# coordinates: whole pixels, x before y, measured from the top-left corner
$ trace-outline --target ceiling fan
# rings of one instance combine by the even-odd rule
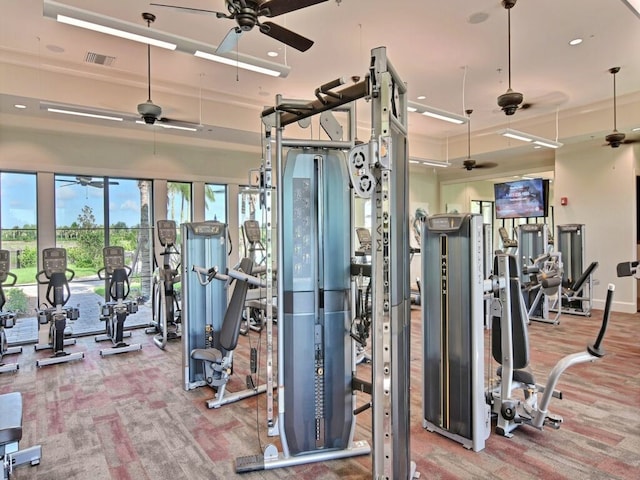
[[[152,125],[157,121],[168,126],[174,124],[177,126],[199,126],[199,124],[189,122],[174,120],[161,116],[162,112],[162,108],[154,103],[151,98],[151,48],[150,44],[147,44],[147,74],[148,98],[146,102],[138,104],[137,109],[138,112],[145,124]],[[142,17],[147,23],[148,28],[155,21],[156,17],[154,14],[145,12],[146,13],[142,13]]]
[[[520,108],[524,109],[529,108],[532,104],[522,104],[524,99],[523,94],[512,90],[511,85],[511,32],[510,11],[515,5],[517,0],[502,0],[502,4],[508,13],[508,88],[506,92],[498,97],[497,100],[498,105],[506,115],[513,115]]]
[[[613,148],[618,148],[622,144],[628,144],[633,143],[640,142],[640,139],[625,139],[626,135],[622,132],[618,132],[617,127],[616,83],[616,75],[619,71],[621,67],[613,67],[608,70],[613,75],[613,97],[614,127],[612,133],[608,134],[605,138],[607,143],[605,144]]]
[[[104,180],[93,180],[94,177],[86,176],[76,176],[75,180],[65,179],[57,179],[57,181],[62,182],[68,182],[64,184],[58,186],[65,187],[74,185],[78,185],[86,187],[104,188],[105,183]],[[119,185],[119,182],[113,181],[109,181],[108,184],[111,185]]]
[[[473,111],[472,109],[466,109],[465,112],[469,120],[467,123],[467,141],[468,151],[467,158],[463,162],[463,168],[468,171],[478,168],[492,168],[497,166],[497,164],[492,162],[480,163],[482,164],[477,163],[476,160],[471,159],[470,138],[470,126],[471,122],[470,117]]]
[[[234,49],[242,33],[252,30],[257,25],[261,33],[270,37],[302,52],[306,51],[313,45],[313,41],[294,32],[271,22],[261,22],[258,18],[263,16],[270,18],[305,8],[328,0],[225,0],[229,14],[216,11],[156,3],[149,3],[153,6],[172,8],[192,13],[212,14],[219,18],[231,19],[235,20],[237,25],[231,28],[216,50],[216,54],[226,53]]]

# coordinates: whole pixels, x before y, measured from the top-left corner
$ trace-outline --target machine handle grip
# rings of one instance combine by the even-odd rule
[[[66,271],[66,272],[70,272],[71,276],[67,278],[67,282],[71,282],[75,276],[75,271],[72,270],[67,268]]]
[[[45,285],[49,284],[49,280],[44,269],[41,271],[37,272],[35,277],[38,284]],[[46,279],[46,280],[42,281],[40,277],[42,275],[44,275]]]
[[[106,268],[102,267],[104,268],[100,268],[97,273],[98,277],[100,280],[104,280],[106,279],[104,275],[105,272],[106,274]]]
[[[10,282],[2,283],[1,286],[5,286],[10,287],[15,285],[17,281],[17,277],[14,273],[10,272],[6,272],[7,277],[11,277],[12,279],[12,281]]]
[[[605,305],[602,324],[595,343],[588,345],[587,350],[590,354],[596,357],[601,357],[605,355],[605,350],[600,348],[605,335],[609,319],[611,306],[613,298],[613,294],[615,290],[615,284],[609,284],[607,294]]]

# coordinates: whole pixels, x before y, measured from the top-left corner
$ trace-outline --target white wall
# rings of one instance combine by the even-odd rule
[[[420,246],[414,237],[412,225],[413,219],[417,208],[424,208],[428,214],[439,213],[439,183],[436,171],[436,167],[431,168],[427,167],[414,166],[410,168],[409,177],[409,191],[410,225],[411,231],[409,235],[410,244],[415,247]],[[415,289],[416,280],[421,274],[421,259],[420,254],[415,254],[411,262],[410,269],[410,280]]]
[[[248,183],[248,169],[260,167],[260,154],[207,148],[201,146],[179,145],[164,143],[161,135],[154,136],[151,131],[148,141],[124,138],[104,137],[70,133],[3,127],[0,131],[0,167],[4,170],[33,171],[93,175],[103,175],[139,178],[196,181],[217,181],[221,183]]]
[[[556,224],[583,223],[586,229],[585,262],[599,261],[599,267],[594,276],[600,283],[594,287],[594,306],[602,309],[608,283],[615,283],[614,310],[636,313],[636,282],[631,279],[616,278],[616,266],[619,262],[636,260],[636,178],[640,153],[640,146],[634,145],[614,149],[596,146],[578,148],[566,146],[558,150],[556,155],[554,200]],[[568,206],[560,206],[560,197],[568,197]]]

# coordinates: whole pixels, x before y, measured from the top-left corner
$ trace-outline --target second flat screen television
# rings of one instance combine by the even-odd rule
[[[503,183],[498,183],[494,185],[496,212],[496,218],[501,219],[530,217],[546,217],[548,212],[548,182],[540,178]]]

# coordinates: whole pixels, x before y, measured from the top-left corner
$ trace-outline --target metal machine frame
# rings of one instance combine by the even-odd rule
[[[422,312],[423,336],[423,427],[457,441],[467,448],[479,451],[483,449],[490,432],[491,415],[484,394],[484,351],[483,310],[484,271],[483,228],[481,215],[459,214],[441,214],[427,217],[422,226],[422,276],[429,287],[423,290],[423,307]]]
[[[194,266],[211,266],[221,273],[227,270],[227,225],[214,221],[183,223],[181,229],[181,272],[183,296],[182,301],[182,318],[183,336],[182,347],[183,369],[183,387],[186,391],[206,385],[202,363],[191,358],[191,352],[195,349],[214,347],[214,336],[220,332],[227,303],[227,285],[223,282],[210,282],[204,286],[200,283],[198,274],[192,271]]]
[[[284,101],[278,94],[275,106],[265,110],[262,116],[266,126],[265,156],[263,166],[267,220],[267,278],[271,278],[273,267],[271,232],[271,192],[272,188],[271,131],[275,128],[276,172],[278,183],[278,218],[283,219],[284,148],[305,148],[349,150],[347,165],[352,184],[357,194],[371,199],[374,220],[372,257],[373,341],[373,460],[372,477],[377,478],[409,479],[415,476],[415,464],[409,460],[409,328],[410,324],[408,192],[407,117],[406,86],[388,60],[384,46],[371,51],[370,73],[368,77],[340,90],[335,90],[345,82],[340,79],[321,86],[315,92],[316,100],[309,102]],[[372,450],[366,441],[353,441],[354,420],[347,448],[321,450],[292,456],[284,429],[286,411],[282,400],[285,396],[285,372],[284,351],[283,318],[278,319],[278,419],[274,419],[272,388],[267,386],[267,422],[271,433],[280,433],[282,453],[273,445],[267,446],[263,455],[239,458],[236,462],[236,471],[269,469],[366,454]],[[284,126],[301,121],[321,113],[320,123],[332,140],[296,140],[283,138]],[[366,96],[372,101],[372,136],[369,143],[356,146],[354,102]],[[283,222],[278,222],[278,299],[284,303]],[[329,111],[340,109],[349,112],[350,137],[348,141],[340,140],[341,132]],[[272,314],[267,305],[267,379],[273,367]],[[267,291],[267,302],[272,300],[271,292]],[[351,357],[352,367],[355,371],[355,356]]]
[[[564,279],[567,284],[571,283],[580,278],[586,270],[585,257],[585,224],[568,224],[566,225],[558,225],[556,239],[557,250],[562,253],[563,257],[565,277]],[[570,298],[557,298],[552,308],[555,311],[575,315],[590,316],[593,305],[593,272],[590,273],[583,287]]]

